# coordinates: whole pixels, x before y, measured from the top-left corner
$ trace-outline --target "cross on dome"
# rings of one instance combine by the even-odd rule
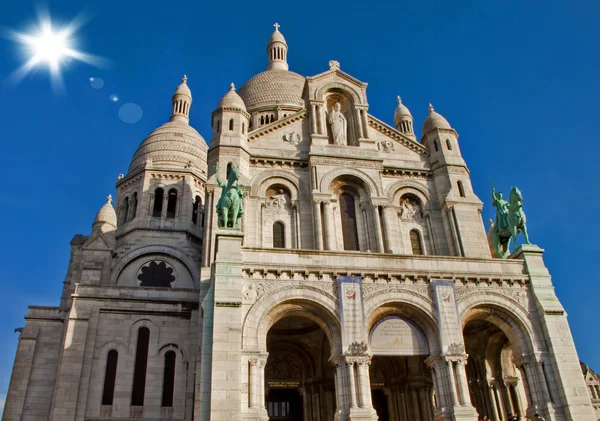
[[[182,83],[187,83],[188,78],[186,78],[188,77],[184,74],[182,78]]]
[[[397,96],[397,103],[400,104],[402,103],[402,100],[400,96]]]
[[[232,82],[230,85],[230,91],[235,91],[235,84]]]
[[[274,26],[276,31],[280,31],[279,30],[280,25],[276,22],[273,26]]]
[[[106,203],[109,204],[111,204],[112,200],[112,195],[109,194],[107,197]]]
[[[428,108],[430,112],[433,112],[434,110],[434,108],[432,104],[430,103],[429,102]]]

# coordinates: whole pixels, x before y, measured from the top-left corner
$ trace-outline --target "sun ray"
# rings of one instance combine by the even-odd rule
[[[72,59],[97,67],[101,67],[107,64],[107,60],[99,56],[80,51],[76,47],[76,33],[89,20],[86,15],[80,14],[64,25],[59,25],[53,22],[47,9],[38,9],[38,23],[27,32],[20,32],[12,30],[5,31],[5,36],[19,44],[26,57],[24,63],[12,72],[8,77],[8,81],[16,84],[22,81],[25,77],[38,68],[46,68],[49,74],[53,90],[61,90],[64,84],[62,75],[62,71]]]

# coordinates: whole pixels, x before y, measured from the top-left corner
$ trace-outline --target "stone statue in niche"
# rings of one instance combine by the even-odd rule
[[[278,213],[278,212],[287,208],[288,202],[288,198],[284,191],[285,190],[280,189],[276,194],[272,196],[267,198],[266,205],[267,211],[270,211],[274,213]]]
[[[341,111],[341,105],[339,102],[334,105],[334,109],[330,112],[328,120],[332,131],[333,143],[337,145],[347,145],[347,121]]]
[[[418,202],[405,197],[401,199],[400,207],[401,207],[400,215],[401,219],[406,221],[411,220],[417,221],[417,222],[421,221],[422,217],[421,211],[421,207]]]

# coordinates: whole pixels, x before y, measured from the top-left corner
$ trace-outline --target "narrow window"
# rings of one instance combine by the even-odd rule
[[[260,124],[263,125],[264,123],[264,116],[261,116],[260,120]]]
[[[351,194],[347,193],[341,194],[339,199],[340,203],[340,211],[342,227],[344,250],[359,250],[357,222],[355,207],[355,199]]]
[[[220,120],[217,120],[217,128],[216,130],[218,134],[220,131]]]
[[[275,121],[275,118],[273,114],[271,114],[271,118],[270,121],[271,123]]]
[[[462,181],[459,180],[457,183],[458,188],[460,196],[461,197],[466,197]]]
[[[177,200],[177,190],[173,189],[171,189],[168,193],[167,213],[166,217],[169,218],[175,218],[176,214]]]
[[[154,201],[153,212],[152,216],[155,217],[161,217],[162,213],[162,209],[164,196],[164,191],[162,188],[158,188],[155,190],[154,197]]]
[[[125,223],[128,221],[129,205],[129,199],[127,196],[124,201],[123,209],[122,222]]]
[[[176,355],[174,351],[168,351],[165,355],[165,360],[163,380],[162,407],[172,407],[173,405],[174,388],[175,374],[175,369]]]
[[[104,379],[104,383],[102,399],[102,405],[112,405],[113,403],[114,394],[116,377],[118,357],[118,352],[115,350],[110,350],[107,356],[107,360]]]
[[[452,147],[450,139],[446,139],[447,148],[450,152],[452,149]]]
[[[134,373],[131,406],[143,406],[144,402],[145,388],[147,365],[150,332],[148,328],[142,327],[138,329],[137,347],[134,368]]]
[[[200,196],[196,196],[193,204],[192,221],[194,224],[198,225],[199,217],[199,212],[201,204],[201,201]]]
[[[231,119],[229,121],[229,130],[232,131],[233,131],[234,127],[234,121],[235,120]]]
[[[434,140],[434,147],[436,152],[440,150],[439,149],[438,145],[437,140]]]
[[[137,192],[134,192],[132,196],[132,206],[131,219],[133,219],[136,217],[138,201]]]
[[[273,224],[273,247],[276,248],[285,248],[285,227],[283,223],[278,221]]]
[[[410,233],[410,239],[413,255],[424,255],[423,250],[420,233],[416,230],[411,230]]]
[[[246,123],[242,122],[242,134],[245,134],[245,124]]]
[[[226,178],[228,178],[230,173],[232,169],[232,164],[230,161],[227,165],[226,172]]]

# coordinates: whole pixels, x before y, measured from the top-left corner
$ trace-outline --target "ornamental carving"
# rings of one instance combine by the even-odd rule
[[[283,135],[283,140],[289,143],[294,145],[298,145],[302,140],[302,138],[301,134],[294,132],[296,131],[291,131],[288,133]]]
[[[389,153],[395,151],[395,146],[393,141],[387,140],[382,140],[384,141],[379,141],[377,144],[378,149],[383,152]]]
[[[242,296],[244,302],[253,303],[265,295],[269,295],[280,290],[303,289],[314,291],[318,293],[327,295],[332,300],[337,301],[337,283],[331,282],[311,282],[310,285],[296,281],[292,280],[288,281],[278,281],[251,283],[244,283],[244,286]]]
[[[348,355],[355,356],[362,356],[367,354],[368,350],[368,345],[366,341],[362,341],[361,343],[357,342],[354,342],[349,345],[348,350]]]
[[[403,197],[400,202],[400,209],[399,216],[402,221],[413,221],[419,223],[421,223],[423,219],[423,215],[422,210],[420,203],[416,200],[408,197]]]
[[[298,360],[293,358],[289,355],[276,355],[269,358],[265,368],[265,378],[268,380],[283,380],[287,381],[294,380],[302,380],[302,367]]]
[[[412,287],[396,284],[377,284],[367,285],[363,284],[363,294],[364,300],[368,300],[371,296],[389,293],[399,293],[412,295],[425,300],[429,302],[433,302],[433,291],[427,286]]]
[[[289,196],[285,194],[284,190],[279,190],[276,194],[272,196],[267,198],[265,204],[265,209],[266,213],[273,214],[278,214],[283,211],[287,211],[289,207],[290,203]]]
[[[480,297],[486,295],[499,296],[507,298],[525,309],[527,308],[529,299],[526,291],[519,289],[496,287],[482,287],[478,288],[456,287],[455,291],[457,302],[461,302],[468,297],[475,295]]]

